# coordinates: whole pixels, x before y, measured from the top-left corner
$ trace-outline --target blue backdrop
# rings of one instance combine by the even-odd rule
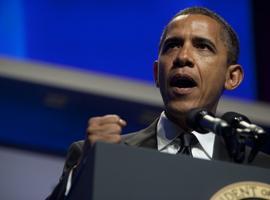
[[[0,53],[26,59],[31,58],[56,63],[69,65],[85,69],[132,78],[148,82],[152,82],[152,63],[157,57],[157,49],[160,36],[163,28],[173,15],[182,8],[193,5],[202,5],[214,10],[221,14],[236,30],[239,34],[241,43],[241,49],[240,62],[244,67],[246,71],[245,80],[240,88],[234,92],[227,95],[253,100],[256,99],[256,74],[254,61],[252,13],[250,0],[221,0],[217,1],[197,0],[172,0],[168,1],[160,0],[131,0],[127,1],[121,0],[93,0],[89,1],[75,0],[53,0],[55,1],[42,0],[36,1],[32,0],[11,0],[7,1],[1,0],[0,5]]]

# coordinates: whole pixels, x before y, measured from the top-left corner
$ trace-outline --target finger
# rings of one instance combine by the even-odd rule
[[[92,145],[93,144],[96,143],[98,141],[100,141],[110,143],[120,143],[121,141],[121,136],[119,135],[114,135],[108,134],[106,135],[90,135],[89,134],[88,139]]]
[[[111,123],[116,123],[122,126],[126,126],[126,124],[127,124],[125,120],[121,119],[118,115],[112,114],[110,115],[105,115],[103,116],[90,118],[88,123],[89,123],[90,127],[92,125],[101,125]]]
[[[105,115],[103,116],[93,117],[89,119],[89,125],[96,124],[100,125],[108,123],[117,123],[120,119],[121,118],[117,115]]]
[[[120,118],[118,122],[118,124],[122,126],[123,127],[127,125],[127,122],[124,120]]]
[[[113,114],[109,114],[111,115],[106,115],[100,118],[100,122],[99,120],[100,125],[111,123],[116,123],[122,126],[126,126],[126,124],[127,124],[125,120],[121,119],[120,116]]]
[[[110,124],[99,125],[97,126],[93,125],[88,127],[87,132],[89,135],[94,134],[116,134],[120,135],[122,131],[122,127],[118,124],[114,123],[115,124],[110,123]]]

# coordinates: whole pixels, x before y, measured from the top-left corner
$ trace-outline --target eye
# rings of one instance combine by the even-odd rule
[[[199,43],[195,45],[198,49],[207,50],[212,51],[213,53],[213,49],[210,45],[203,43]]]
[[[207,39],[203,38],[195,38],[193,41],[193,43],[194,47],[200,50],[204,51],[208,51],[214,53],[216,53],[216,48],[213,42]]]
[[[170,50],[175,48],[179,48],[180,47],[180,43],[175,41],[169,41],[171,42],[166,42],[164,45],[162,52],[164,53]]]

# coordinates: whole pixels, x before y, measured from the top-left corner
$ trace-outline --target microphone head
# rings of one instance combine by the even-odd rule
[[[188,112],[186,120],[188,126],[192,129],[200,133],[208,133],[209,131],[204,128],[200,125],[200,122],[205,115],[209,115],[213,116],[213,114],[205,109],[203,108],[194,108],[196,109],[192,109]]]
[[[239,122],[244,121],[250,123],[251,123],[249,119],[245,116],[241,114],[234,112],[227,112],[220,118],[222,119],[232,126],[234,128],[238,128]]]

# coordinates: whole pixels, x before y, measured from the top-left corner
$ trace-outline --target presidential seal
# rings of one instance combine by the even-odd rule
[[[249,181],[245,182],[239,182],[228,185],[223,188],[213,195],[211,199],[209,200],[270,200],[270,185],[265,183]]]

